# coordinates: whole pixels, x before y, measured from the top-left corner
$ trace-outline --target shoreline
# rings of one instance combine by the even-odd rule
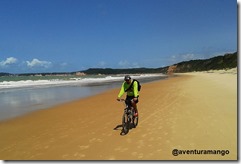
[[[109,77],[102,78],[104,79],[97,78],[80,80],[85,83],[90,82],[87,84],[81,84],[83,85],[78,84],[72,85],[72,84],[64,86],[47,86],[24,88],[18,89],[20,88],[14,89],[13,88],[6,90],[7,89],[1,90],[0,88],[0,95],[1,97],[0,102],[1,106],[0,115],[0,121],[21,116],[33,111],[46,109],[47,108],[53,107],[59,104],[62,104],[76,100],[86,97],[92,96],[96,94],[104,92],[110,89],[119,87],[122,83],[124,77],[118,77],[118,81],[114,80]],[[148,75],[143,75],[139,77],[141,83],[143,84],[150,81],[161,80],[167,77],[163,76],[155,76],[150,74]],[[137,76],[133,76],[134,78]]]
[[[43,110],[33,112],[24,116],[1,122],[0,123],[0,130],[2,134],[0,137],[0,159],[9,160],[237,160],[237,74],[228,76],[224,74],[188,73],[180,76],[144,84],[140,93],[140,101],[138,105],[140,117],[138,128],[133,129],[125,136],[120,136],[120,128],[114,129],[121,124],[122,111],[123,105],[117,102],[115,99],[120,89],[112,89],[99,94]],[[205,149],[224,150],[229,150],[230,153],[225,155],[184,155],[172,156],[172,149],[188,150],[193,149],[201,150]]]

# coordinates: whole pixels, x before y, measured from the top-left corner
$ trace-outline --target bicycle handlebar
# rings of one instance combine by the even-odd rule
[[[122,102],[126,100],[124,99],[118,99],[120,100],[116,100]]]
[[[122,102],[124,107],[126,107],[126,102],[125,101],[127,100],[123,99],[117,99],[117,101]]]

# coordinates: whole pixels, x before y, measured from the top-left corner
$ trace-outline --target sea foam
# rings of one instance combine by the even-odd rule
[[[109,83],[119,81],[123,81],[123,76],[104,76],[100,77],[96,76],[90,77],[74,77],[62,79],[60,78],[55,78],[54,75],[51,79],[45,80],[28,80],[30,79],[15,81],[4,81],[0,82],[0,89],[22,88],[29,87],[47,87],[56,86],[75,85],[80,85],[78,86],[85,85],[91,85],[105,83]],[[142,75],[132,75],[131,77],[134,79],[144,79],[152,77],[166,76],[162,74],[144,74]]]

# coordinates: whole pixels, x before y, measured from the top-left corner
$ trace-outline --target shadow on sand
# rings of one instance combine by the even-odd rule
[[[127,132],[124,131],[122,124],[121,125],[117,125],[113,130],[120,130],[120,132],[121,130],[120,135],[123,135],[121,136],[128,134],[129,131]],[[134,124],[130,124],[130,129],[129,130],[131,130],[133,128],[135,128]]]

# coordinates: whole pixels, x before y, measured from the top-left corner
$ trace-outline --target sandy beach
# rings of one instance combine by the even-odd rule
[[[117,127],[121,124],[121,119],[123,111],[123,104],[115,100],[120,89],[115,89],[109,90],[100,94],[57,106],[44,110],[33,112],[24,116],[5,121],[0,122],[0,159],[5,160],[237,160],[237,70],[232,72],[222,71],[215,71],[179,74],[175,77],[171,77],[164,80],[143,84],[140,95],[138,107],[139,111],[139,124],[137,128],[131,129],[127,135],[123,136],[120,135],[121,129]],[[206,154],[204,150],[221,151],[225,154]],[[174,148],[178,150],[179,155],[173,155]],[[197,153],[202,151],[202,155]]]

